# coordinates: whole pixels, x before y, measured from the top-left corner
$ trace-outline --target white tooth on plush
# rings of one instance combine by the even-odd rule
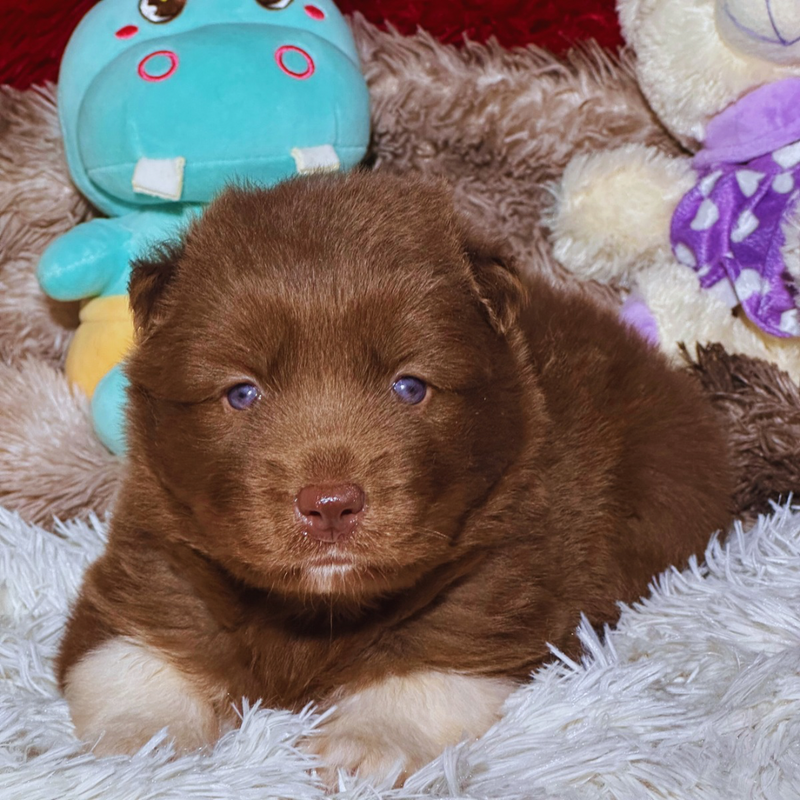
[[[186,160],[182,157],[166,159],[156,159],[141,157],[134,168],[132,182],[133,192],[175,201],[180,200],[183,190],[183,179]]]
[[[332,145],[327,144],[319,146],[304,148],[292,148],[291,154],[295,161],[298,173],[303,174],[314,172],[332,172],[340,170],[340,162],[337,153]]]

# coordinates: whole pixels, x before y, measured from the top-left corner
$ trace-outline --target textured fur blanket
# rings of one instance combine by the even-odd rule
[[[60,369],[76,318],[76,308],[47,302],[36,285],[34,267],[48,241],[92,213],[66,176],[51,87],[22,93],[0,87],[0,503],[22,515],[0,514],[0,798],[299,798],[324,796],[294,744],[314,727],[315,716],[249,709],[242,730],[223,739],[212,754],[170,760],[165,752],[144,752],[133,759],[99,759],[79,750],[53,681],[52,661],[69,599],[75,594],[82,570],[102,545],[103,526],[95,520],[110,508],[122,466],[99,445],[89,427],[86,403],[67,383]],[[736,532],[725,547],[711,546],[708,567],[663,577],[652,600],[624,613],[619,627],[602,646],[591,631],[582,632],[588,654],[585,664],[554,663],[511,699],[505,719],[482,740],[450,752],[397,791],[344,787],[346,797],[640,798],[800,798],[800,516],[783,509],[746,536]],[[355,27],[373,100],[373,162],[380,170],[433,172],[450,180],[462,211],[507,241],[525,269],[545,270],[556,280],[571,280],[553,260],[542,221],[553,182],[574,153],[638,140],[672,150],[676,146],[652,118],[627,67],[595,49],[578,53],[563,62],[535,49],[508,52],[493,46],[444,47],[423,33],[406,39],[357,21]],[[772,366],[711,347],[699,353],[693,368],[727,419],[740,474],[736,505],[745,517],[769,507],[766,499],[800,491],[800,390]],[[581,288],[611,303],[617,296],[610,288],[589,284]],[[53,516],[77,520],[54,527]]]
[[[508,700],[505,715],[481,740],[457,746],[410,778],[403,789],[371,788],[351,778],[341,782],[341,798],[534,798],[635,800],[641,798],[793,800],[800,796],[800,513],[783,506],[746,533],[738,526],[724,542],[711,542],[704,565],[660,575],[649,598],[623,612],[619,625],[601,641],[590,627],[579,631],[587,652],[580,664],[560,659],[542,670]],[[5,576],[0,602],[3,625],[0,649],[0,796],[5,800],[102,800],[189,798],[244,800],[323,798],[308,757],[295,747],[300,738],[313,734],[315,715],[251,708],[245,712],[242,728],[225,736],[211,752],[170,759],[168,750],[153,751],[159,736],[134,757],[97,758],[81,750],[71,734],[66,704],[58,695],[53,676],[53,659],[69,602],[76,592],[82,572],[102,546],[104,526],[95,520],[59,526],[55,535],[0,511],[0,575]]]

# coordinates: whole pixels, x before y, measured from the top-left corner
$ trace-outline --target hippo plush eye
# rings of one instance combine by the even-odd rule
[[[258,4],[264,8],[270,10],[281,10],[287,8],[293,0],[257,0]]]
[[[257,401],[260,396],[260,390],[252,383],[243,382],[235,385],[228,390],[226,397],[228,403],[234,410],[247,410]]]
[[[186,4],[186,0],[140,0],[139,5],[139,9],[142,16],[149,21],[157,24],[171,21],[177,17],[183,10]]]
[[[427,395],[428,391],[427,384],[421,379],[411,376],[402,376],[394,382],[392,389],[396,396],[403,402],[410,405],[416,405],[423,401]]]

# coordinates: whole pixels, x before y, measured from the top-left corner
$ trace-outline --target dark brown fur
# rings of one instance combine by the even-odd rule
[[[800,387],[775,364],[741,355],[728,353],[719,343],[698,347],[693,357],[686,351],[685,358],[725,424],[733,460],[738,467],[735,471],[734,513],[747,524],[754,524],[759,514],[769,513],[775,502],[786,503],[791,496],[800,494]]]
[[[615,620],[618,602],[639,598],[655,573],[702,550],[710,534],[728,522],[731,488],[726,448],[711,407],[689,375],[675,371],[605,310],[534,277],[523,280],[492,249],[471,240],[442,186],[381,175],[357,174],[292,181],[271,191],[230,191],[213,204],[182,245],[136,267],[130,288],[140,341],[130,361],[130,463],[104,555],[90,570],[71,618],[58,665],[59,680],[90,650],[112,636],[130,636],[162,651],[201,685],[225,685],[231,702],[243,696],[290,708],[329,698],[342,686],[365,685],[383,675],[435,669],[524,678],[549,655],[548,642],[575,653],[574,630],[583,611],[595,625]],[[343,548],[354,553],[360,568],[326,592],[316,591],[303,570],[332,546],[300,535],[292,501],[303,485],[353,481],[364,487],[368,501],[362,524]],[[435,388],[421,406],[402,405],[389,390],[397,374],[419,374]],[[227,388],[247,378],[258,382],[263,397],[248,411],[232,411],[223,401]]]

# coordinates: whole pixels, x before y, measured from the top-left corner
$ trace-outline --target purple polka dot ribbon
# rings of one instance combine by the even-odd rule
[[[800,336],[799,290],[785,262],[785,252],[792,249],[794,260],[799,257],[800,227],[790,219],[800,211],[800,81],[793,79],[755,91],[722,113],[709,125],[705,148],[693,161],[698,173],[697,183],[681,200],[673,215],[670,234],[673,251],[677,259],[697,272],[702,287],[726,298],[731,306],[740,304],[749,318],[765,332],[777,337]],[[789,113],[776,132],[776,108],[782,109],[791,104],[793,113]],[[771,125],[768,137],[757,137],[759,112],[764,125]],[[781,146],[768,152],[762,151],[766,138]]]

